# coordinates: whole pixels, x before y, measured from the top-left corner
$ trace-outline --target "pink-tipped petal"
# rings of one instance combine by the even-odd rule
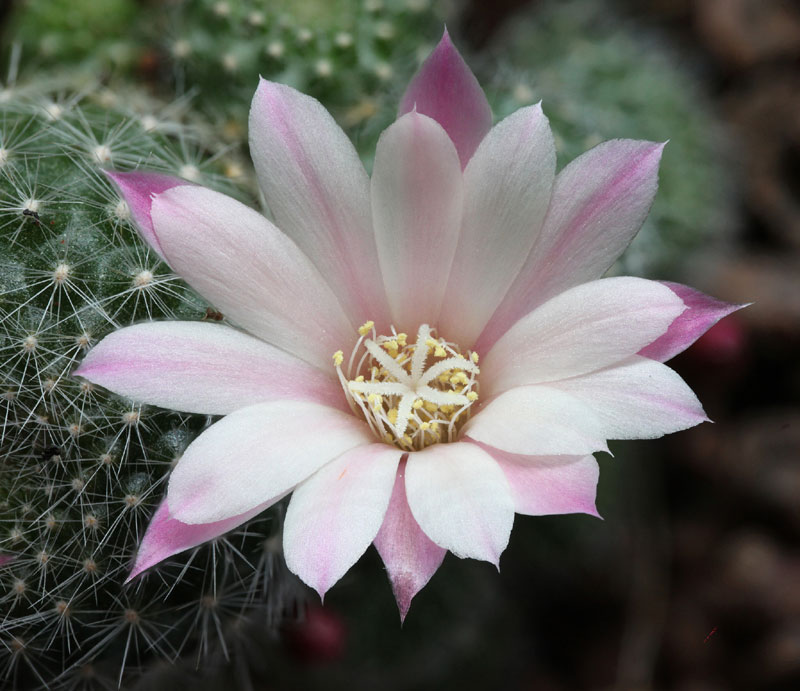
[[[435,323],[438,317],[459,235],[462,212],[463,190],[462,175],[455,149],[443,129],[433,119],[412,111],[401,117],[382,134],[377,145],[371,188],[373,216],[380,263],[394,325],[404,331],[415,332],[421,323]]]
[[[573,161],[556,177],[549,209],[540,234],[527,259],[479,341],[478,348],[485,350],[523,315],[553,296],[573,286],[600,278],[627,247],[645,220],[657,189],[658,168],[664,144],[632,140],[612,140],[599,145]]]
[[[445,130],[455,145],[462,167],[465,167],[492,124],[492,112],[486,97],[477,80],[453,44],[446,29],[441,41],[423,64],[408,86],[400,102],[399,116],[415,110],[436,120]]]
[[[683,300],[687,308],[680,316],[676,318],[665,333],[640,351],[638,355],[663,362],[670,359],[685,350],[721,319],[747,305],[730,304],[715,299],[687,286],[671,282],[662,282]]]
[[[234,323],[256,336],[321,368],[329,368],[331,354],[353,342],[353,328],[336,297],[311,262],[292,241],[260,214],[231,198],[201,187],[180,187],[163,192],[153,201],[152,214],[155,231],[171,267]]]
[[[436,544],[452,552],[460,558],[475,558],[499,565],[500,556],[507,545],[513,523],[514,507],[507,481],[496,462],[484,451],[475,444],[464,443],[434,444],[409,456],[406,471],[406,492],[411,512],[421,528]]]
[[[406,460],[402,460],[398,467],[391,498],[385,517],[374,543],[386,567],[399,610],[401,621],[405,619],[413,598],[429,581],[441,564],[447,551],[437,545],[423,532],[409,508],[405,488],[405,478]]]
[[[320,469],[295,488],[285,517],[283,539],[287,567],[322,596],[338,581],[363,554],[375,538],[383,522],[393,489],[397,467],[402,453],[400,449],[384,444],[372,444],[350,450]]]
[[[16,555],[0,554],[0,567],[2,567],[13,562],[16,558]]]
[[[674,292],[659,282],[629,277],[617,277],[602,279],[577,286],[555,297],[518,321],[495,345],[484,358],[481,368],[481,396],[490,397],[513,387],[559,380],[598,370],[630,357],[666,331],[670,325],[685,309],[683,302]]]
[[[151,207],[154,196],[174,187],[193,184],[182,179],[158,173],[133,171],[129,172],[103,171],[119,187],[123,198],[130,210],[131,216],[141,236],[157,253],[161,258],[165,258],[158,239],[153,228],[151,213]]]
[[[308,400],[348,410],[340,385],[333,376],[260,340],[224,325],[199,322],[170,321],[142,323],[121,329],[109,335],[93,348],[73,374],[134,400],[184,412],[221,415],[246,406],[273,400]]]
[[[358,325],[371,318],[380,326],[388,326],[388,309],[380,275],[370,213],[369,179],[353,145],[325,108],[316,100],[289,87],[262,79],[254,96],[250,113],[250,148],[260,186],[278,227],[295,241],[336,291],[348,315]]]
[[[516,513],[533,516],[578,513],[584,513],[599,517],[596,507],[596,490],[599,477],[599,466],[593,456],[530,456],[513,454],[487,446],[482,447],[492,456],[506,475],[514,501]]]
[[[214,539],[235,528],[262,512],[280,498],[276,498],[259,505],[239,515],[220,521],[202,524],[185,524],[170,516],[169,508],[166,499],[160,504],[147,529],[138,550],[134,565],[125,583],[129,582],[145,570],[171,556]]]
[[[512,453],[527,455],[587,455],[597,451],[607,451],[603,425],[593,410],[574,396],[549,386],[525,386],[511,389],[492,400],[467,422],[461,432],[469,438]]]
[[[173,470],[169,481],[168,498],[172,515],[180,521],[192,524],[216,522],[244,513],[268,498],[282,495],[307,478],[320,467],[348,450],[375,441],[367,425],[350,414],[314,403],[291,401],[277,401],[250,406],[237,410],[214,424],[189,445]]]
[[[676,372],[663,364],[646,358],[635,356],[629,360],[609,368],[549,385],[572,395],[590,407],[602,423],[605,437],[609,439],[632,439],[655,438],[692,427],[708,420],[698,399],[689,387]]]
[[[462,229],[450,276],[440,320],[440,332],[463,347],[469,347],[478,337],[510,286],[534,243],[547,210],[555,173],[555,148],[552,133],[540,105],[519,109],[494,127],[484,139],[464,171],[464,207]]]

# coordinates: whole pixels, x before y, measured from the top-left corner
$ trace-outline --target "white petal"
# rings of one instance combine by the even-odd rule
[[[462,430],[462,434],[496,448],[516,454],[535,455],[584,455],[607,450],[603,427],[598,417],[590,407],[572,395],[547,386],[526,386],[508,390],[490,402],[468,421]]]
[[[172,516],[184,523],[208,523],[222,520],[245,512],[271,498],[286,492],[305,479],[324,464],[348,450],[374,441],[367,425],[349,414],[315,403],[278,401],[248,407],[236,411],[214,424],[189,445],[173,471],[169,481],[168,500]]]
[[[560,292],[579,284],[600,278],[626,248],[645,220],[656,192],[658,168],[664,145],[647,141],[613,140],[601,144],[574,160],[559,173],[555,181],[549,208],[540,235],[508,292],[480,339],[482,348],[487,348],[520,317]]]
[[[142,323],[113,332],[93,348],[73,374],[134,400],[176,410],[205,414],[226,414],[243,407],[272,400],[309,400],[345,409],[345,400],[339,383],[333,376],[260,340],[224,325],[196,322],[171,321]]]
[[[305,582],[323,595],[363,554],[375,538],[382,524],[393,489],[397,467],[402,453],[400,449],[384,444],[373,444],[352,449],[320,469],[295,489],[285,517],[283,541],[287,566]]]
[[[435,444],[409,456],[406,471],[406,491],[411,512],[419,525],[432,541],[461,558],[474,558],[489,561],[497,566],[501,554],[507,545],[513,522],[514,507],[508,484],[503,473],[495,461],[476,445],[467,443]]]
[[[353,145],[325,108],[316,100],[290,87],[262,79],[253,99],[249,124],[251,153],[260,185],[278,227],[296,242],[334,289],[350,318],[358,325],[372,318],[380,327],[388,325],[388,310],[380,274],[370,213],[369,179]]]
[[[532,456],[512,454],[483,444],[484,450],[491,455],[506,475],[514,502],[516,513],[527,515],[547,515],[577,513],[585,513],[599,517],[595,504],[599,467],[593,456],[570,456],[566,455],[546,456]]]
[[[463,347],[469,347],[479,335],[521,268],[540,230],[548,205],[555,172],[555,149],[552,133],[540,105],[520,109],[494,127],[483,140],[464,171],[464,210],[462,228],[440,319],[440,332]]]
[[[571,379],[553,383],[553,387],[571,394],[589,406],[601,420],[606,438],[619,439],[655,438],[700,424],[708,419],[695,395],[678,374],[664,364],[642,357],[635,357],[616,366]]]
[[[421,323],[436,323],[458,239],[462,212],[463,190],[461,167],[454,145],[440,125],[429,117],[411,111],[402,116],[383,133],[377,145],[371,188],[373,216],[380,263],[394,325],[401,331],[416,332]]]
[[[654,281],[627,277],[619,277],[598,280],[575,287],[557,296],[521,319],[500,339],[484,358],[481,369],[481,395],[489,397],[513,387],[558,380],[598,370],[630,357],[667,330],[672,322],[685,308],[683,301],[666,286]]]
[[[253,334],[319,367],[329,367],[332,353],[353,341],[353,329],[336,298],[317,270],[293,242],[261,215],[232,198],[201,187],[183,186],[173,188],[156,197],[151,210],[154,229],[164,253],[171,267],[232,321]]]

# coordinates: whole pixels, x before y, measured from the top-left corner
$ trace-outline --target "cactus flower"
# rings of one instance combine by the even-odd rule
[[[404,93],[397,120],[380,136],[370,179],[349,140],[319,102],[281,84],[261,80],[250,111],[250,143],[259,183],[275,221],[213,190],[149,172],[112,173],[142,236],[169,265],[226,317],[226,323],[168,321],[141,323],[112,333],[91,350],[75,374],[137,401],[188,412],[223,416],[188,446],[171,473],[167,493],[143,538],[130,579],[166,557],[222,535],[291,493],[282,542],[288,567],[322,595],[374,544],[384,561],[402,615],[448,552],[497,564],[508,542],[515,514],[596,513],[598,465],[592,453],[607,450],[606,439],[656,438],[707,420],[699,401],[682,379],[662,362],[689,346],[717,320],[736,309],[684,286],[633,277],[602,278],[642,225],[656,191],[662,143],[614,139],[590,150],[557,173],[553,136],[540,104],[520,109],[494,126],[485,95],[446,33]]]

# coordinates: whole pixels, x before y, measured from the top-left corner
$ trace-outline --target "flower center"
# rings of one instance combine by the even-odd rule
[[[455,441],[462,426],[469,418],[471,405],[478,399],[478,353],[468,351],[462,355],[457,345],[438,337],[426,323],[419,327],[416,342],[408,343],[406,333],[397,333],[393,327],[391,335],[377,335],[372,320],[359,327],[359,338],[343,372],[344,356],[341,350],[333,355],[334,364],[349,403],[354,412],[361,413],[377,437],[406,451],[420,450],[434,443]]]

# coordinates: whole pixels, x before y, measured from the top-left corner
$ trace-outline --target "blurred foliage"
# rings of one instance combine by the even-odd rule
[[[135,59],[137,48],[135,36],[131,35],[131,29],[139,19],[141,5],[135,0],[26,0],[20,2],[6,30],[5,40],[19,41],[22,45],[26,59],[35,69],[70,68],[88,72],[106,71],[112,68],[129,67]]]

